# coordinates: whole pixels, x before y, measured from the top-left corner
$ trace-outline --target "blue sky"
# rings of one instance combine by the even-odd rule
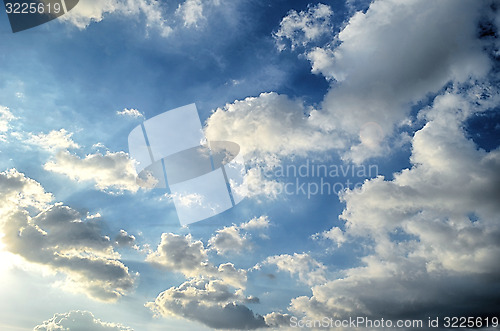
[[[85,330],[292,329],[292,320],[316,321],[326,317],[342,320],[364,316],[371,319],[416,320],[448,316],[493,316],[498,313],[500,233],[499,207],[500,139],[498,71],[500,17],[497,1],[320,1],[196,0],[166,1],[81,0],[72,11],[58,19],[26,31],[12,33],[6,13],[0,10],[0,221],[0,329],[5,330]],[[128,148],[128,133],[144,121],[168,110],[196,102],[206,138],[212,141],[225,140],[237,143],[245,160],[248,197],[231,210],[182,228],[172,198],[164,191],[139,188]],[[330,170],[324,175],[301,174],[299,170],[321,165]],[[340,195],[317,191],[321,186],[341,190]]]

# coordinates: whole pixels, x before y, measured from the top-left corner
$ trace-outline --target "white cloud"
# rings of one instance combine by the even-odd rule
[[[139,110],[132,108],[126,108],[121,111],[117,111],[116,114],[120,116],[130,117],[135,118],[144,118],[144,116]]]
[[[161,36],[166,37],[171,34],[172,29],[167,23],[161,4],[156,0],[86,0],[82,0],[75,8],[61,18],[81,29],[85,28],[93,22],[101,22],[106,15],[117,14],[123,15],[132,18],[139,19],[144,18],[147,29],[155,29]]]
[[[273,93],[263,93],[258,97],[249,97],[243,100],[228,104],[223,108],[218,108],[207,121],[205,129],[206,136],[209,141],[228,140],[238,143],[246,160],[252,160],[257,154],[261,159],[263,154],[271,154],[279,156],[287,156],[291,154],[304,155],[308,152],[321,151],[342,146],[340,139],[336,139],[333,135],[326,139],[327,133],[322,131],[320,127],[312,123],[307,115],[312,110],[306,108],[300,100],[292,100],[286,96]]]
[[[264,172],[269,168],[265,165],[261,166],[259,163],[259,165],[255,165],[244,174],[243,179],[243,185],[239,186],[235,185],[234,184],[233,189],[238,196],[250,197],[257,198],[263,197],[270,200],[276,199],[283,190],[283,184],[275,180],[266,178]],[[259,161],[257,162],[262,162],[265,158]]]
[[[117,244],[119,246],[132,246],[134,245],[136,240],[135,236],[128,234],[126,230],[121,229],[119,233],[115,238],[115,244]]]
[[[106,154],[97,153],[88,155],[83,159],[66,151],[60,151],[55,158],[44,165],[45,170],[65,175],[71,179],[80,182],[94,182],[97,189],[109,192],[125,192],[123,191],[137,192],[140,187],[150,187],[146,182],[140,185],[136,182],[137,174],[133,162],[125,152],[106,152]]]
[[[294,255],[285,254],[268,257],[263,263],[264,264],[276,265],[279,270],[288,272],[293,275],[297,274],[300,281],[308,285],[322,284],[322,283],[326,282],[326,274],[327,268],[321,263],[317,261],[308,254],[304,253],[300,254],[294,252]]]
[[[67,313],[56,314],[50,319],[34,327],[34,331],[45,331],[70,330],[74,331],[81,330],[104,331],[134,331],[130,328],[118,323],[112,323],[104,322],[99,319],[95,318],[91,312],[85,311],[74,310]]]
[[[293,315],[287,314],[285,314],[277,312],[271,312],[273,313],[266,314],[264,317],[266,324],[270,327],[279,328],[288,326],[289,328],[291,325],[290,320],[292,316]]]
[[[315,47],[307,52],[306,57],[310,61],[311,65],[311,72],[315,74],[323,74],[327,80],[334,80],[332,72],[335,70],[334,61],[334,52],[332,49],[325,47]]]
[[[331,150],[338,150],[345,159],[360,163],[371,157],[383,155],[389,151],[388,137],[392,136],[395,128],[407,118],[412,106],[432,93],[436,93],[451,81],[462,82],[485,75],[491,67],[491,62],[484,50],[485,42],[477,38],[477,25],[484,12],[490,11],[487,3],[475,1],[462,1],[458,6],[454,0],[446,0],[437,2],[381,0],[374,2],[366,12],[357,12],[337,36],[331,38],[329,43],[321,47],[306,47],[305,54],[310,60],[314,72],[322,74],[333,82],[321,105],[316,109],[304,107],[302,103],[274,93],[264,93],[259,96],[237,101],[215,111],[206,122],[206,134],[209,140],[231,140],[239,144],[246,159],[264,158],[265,154],[273,154],[278,157],[299,156]],[[292,14],[290,20],[305,25],[309,18],[315,22],[311,7],[308,13]],[[295,44],[305,42],[296,38]],[[311,32],[310,36],[318,35]]]
[[[159,294],[155,301],[147,303],[146,306],[162,316],[172,316],[181,317],[200,322],[212,328],[219,329],[254,329],[266,326],[263,317],[255,314],[243,304],[248,301],[255,302],[255,298],[247,298],[238,290],[233,292],[225,283],[217,280],[193,279],[182,284],[178,287],[173,287]]]
[[[207,251],[201,241],[195,240],[189,235],[185,236],[168,233],[163,233],[161,237],[161,241],[156,251],[152,252],[147,256],[146,261],[165,268],[169,270],[179,272],[190,278],[202,276],[219,279],[226,283],[238,288],[244,288],[247,280],[246,271],[240,269],[236,269],[233,264],[227,263],[215,266],[208,261]]]
[[[208,242],[210,247],[216,250],[218,254],[225,254],[229,252],[240,252],[244,249],[249,245],[247,239],[245,235],[241,235],[239,228],[236,226],[230,226],[216,231],[216,235],[210,238]]]
[[[234,225],[217,230],[215,235],[210,238],[207,245],[212,249],[216,250],[218,255],[219,254],[223,255],[229,252],[239,253],[244,250],[248,250],[252,248],[252,245],[248,231],[253,231],[268,228],[270,224],[269,220],[267,216],[260,216],[259,218],[255,217],[249,221],[242,223],[238,226]],[[243,230],[246,233],[242,233]]]
[[[334,227],[329,230],[318,234],[313,235],[314,240],[315,239],[321,238],[326,239],[328,239],[335,243],[338,247],[342,246],[347,240],[345,233],[339,228],[338,227]]]
[[[171,199],[175,199],[176,202],[180,205],[187,208],[195,206],[201,206],[206,203],[207,203],[202,195],[195,193],[189,194],[185,194],[177,193],[178,192],[171,194],[166,194],[165,197]]]
[[[26,261],[46,266],[52,270],[66,275],[65,288],[83,292],[89,296],[98,300],[109,301],[115,300],[131,289],[134,284],[134,278],[129,272],[127,267],[119,260],[120,256],[113,249],[108,237],[101,235],[100,221],[97,217],[83,215],[79,212],[60,203],[52,204],[52,195],[46,193],[40,184],[26,177],[15,170],[0,173],[0,207],[3,250],[23,257]]]
[[[330,6],[321,3],[314,6],[309,5],[307,12],[291,10],[282,20],[280,24],[280,29],[276,32],[274,34],[278,48],[281,50],[285,49],[285,39],[290,40],[292,50],[293,49],[298,46],[305,46],[311,42],[316,41],[321,37],[330,34],[332,30],[330,19],[333,14],[333,12]]]
[[[458,5],[453,1],[441,1],[437,3],[431,3],[427,1],[404,1],[383,0],[372,3],[368,11],[356,13],[338,36],[340,46],[332,49],[326,46],[324,50],[314,49],[308,55],[314,70],[336,80],[336,85],[325,97],[323,104],[324,113],[318,115],[318,120],[345,132],[353,137],[353,148],[344,156],[357,162],[361,162],[368,157],[380,155],[388,149],[382,144],[376,144],[370,139],[363,141],[363,127],[368,123],[375,123],[379,128],[377,134],[382,138],[392,134],[394,127],[408,116],[411,105],[424,98],[428,93],[437,92],[450,81],[466,81],[471,77],[482,77],[489,69],[491,64],[487,55],[483,50],[483,44],[477,37],[477,26],[482,10],[488,7],[486,3],[471,1],[463,1]]]
[[[382,177],[366,181],[360,189],[349,191],[343,196],[346,206],[341,216],[345,223],[345,234],[335,233],[334,239],[348,235],[363,243],[371,253],[363,257],[361,266],[343,271],[343,277],[313,286],[312,296],[293,299],[290,308],[292,312],[315,318],[326,315],[340,318],[350,316],[392,317],[424,317],[431,311],[444,315],[452,313],[457,316],[467,315],[482,316],[498,310],[497,302],[500,268],[496,262],[500,253],[499,188],[500,150],[485,151],[477,148],[472,140],[467,139],[463,128],[465,120],[472,114],[495,106],[499,99],[496,94],[486,100],[474,91],[463,92],[463,88],[459,88],[436,97],[432,107],[425,112],[426,125],[414,134],[412,141],[412,167],[394,175],[394,180],[386,180]]]
[[[3,201],[0,205],[0,214],[9,213],[15,211],[19,208],[35,207],[36,209],[41,210],[47,208],[53,199],[52,194],[45,192],[44,188],[37,182],[24,176],[24,174],[20,173],[15,169],[11,169],[0,173],[0,201]]]
[[[8,132],[9,128],[9,122],[15,119],[16,118],[12,113],[8,107],[0,106],[0,133]]]
[[[29,136],[25,141],[26,143],[37,146],[50,151],[54,151],[66,149],[73,149],[81,147],[72,140],[73,133],[69,132],[64,129],[60,129],[59,131],[53,130],[46,134],[42,133],[36,134],[30,133]]]
[[[202,0],[187,0],[179,5],[175,13],[183,18],[184,24],[187,27],[198,27],[198,22],[204,20],[205,18],[203,14],[203,10],[204,8]]]
[[[250,221],[240,224],[240,228],[248,231],[267,228],[270,226],[270,222],[268,216],[262,215],[264,216],[256,217],[252,218]]]
[[[255,314],[243,304],[248,303],[255,303],[259,301],[256,297],[245,297],[243,293],[247,279],[246,270],[236,269],[232,263],[224,263],[217,267],[208,261],[208,252],[201,241],[193,240],[191,235],[184,236],[168,233],[164,233],[156,251],[150,253],[145,260],[151,263],[175,271],[183,273],[189,279],[178,287],[172,287],[159,294],[154,302],[148,302],[145,306],[162,316],[171,316],[180,317],[200,322],[212,328],[254,329],[265,326],[263,317]]]
[[[198,28],[207,21],[207,16],[213,14],[210,9],[213,9],[221,4],[221,0],[186,0],[179,4],[174,14],[182,18],[183,25],[188,28]]]
[[[118,9],[119,3],[117,0],[88,0],[84,1],[80,1],[78,5],[65,15],[61,17],[62,20],[66,20],[73,24],[81,29],[85,28],[92,22],[98,22],[103,21],[104,15],[115,12]]]

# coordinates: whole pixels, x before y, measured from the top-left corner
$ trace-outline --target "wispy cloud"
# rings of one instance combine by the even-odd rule
[[[126,191],[133,192],[137,192],[140,187],[148,187],[148,183],[144,182],[140,186],[137,182],[137,174],[133,162],[125,152],[106,152],[106,154],[97,153],[88,155],[83,159],[67,151],[59,151],[53,159],[44,165],[45,170],[65,175],[71,179],[80,182],[91,182],[95,183],[95,187],[100,190],[112,193],[122,193]]]
[[[67,330],[84,330],[107,331],[132,331],[134,330],[119,323],[114,323],[104,322],[97,318],[90,312],[86,311],[74,310],[67,313],[57,313],[50,319],[34,327],[35,331]]]
[[[37,146],[42,149],[53,151],[63,150],[70,149],[76,149],[80,147],[77,143],[72,140],[73,133],[68,131],[64,129],[60,129],[59,131],[53,130],[46,134],[42,133],[34,134],[30,133],[28,138],[25,141],[26,143]]]
[[[9,122],[15,119],[16,118],[13,114],[8,107],[0,106],[0,134],[9,130]]]
[[[139,110],[132,108],[126,108],[121,111],[117,111],[116,114],[120,116],[136,118],[144,118],[144,116]]]

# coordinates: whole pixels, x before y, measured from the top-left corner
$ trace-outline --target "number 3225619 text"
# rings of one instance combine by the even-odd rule
[[[6,5],[6,10],[7,14],[36,14],[34,13],[41,14],[59,14],[63,10],[60,3],[55,3],[51,4],[50,2],[46,3],[35,3],[37,2],[29,3],[9,3],[9,1]]]

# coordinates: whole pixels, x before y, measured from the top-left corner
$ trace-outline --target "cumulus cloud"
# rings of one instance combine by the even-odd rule
[[[116,192],[120,193],[126,191],[137,192],[140,187],[151,187],[146,181],[140,185],[136,182],[137,174],[133,162],[125,152],[106,152],[106,154],[97,153],[88,155],[83,159],[67,151],[61,151],[56,154],[55,158],[44,165],[45,170],[65,175],[71,179],[80,182],[94,182],[97,189],[108,192]]]
[[[201,241],[195,240],[190,235],[184,236],[168,233],[164,233],[156,251],[150,253],[145,260],[149,262],[172,271],[182,272],[189,279],[177,287],[172,287],[159,294],[154,302],[149,302],[145,305],[159,315],[180,317],[200,322],[212,328],[253,329],[266,326],[262,316],[254,314],[245,304],[259,302],[258,298],[244,295],[247,278],[246,270],[237,269],[232,263],[225,263],[218,266],[213,265],[208,259],[208,251]]]
[[[303,256],[304,262],[287,255],[269,257],[264,263],[275,264],[279,269],[296,275],[306,281],[311,270],[319,271],[318,280],[309,282],[313,294],[292,299],[289,310],[296,315],[316,319],[328,316],[340,319],[361,316],[390,319],[409,318],[427,318],[430,312],[444,316],[489,316],[499,310],[498,301],[500,268],[494,261],[500,252],[499,189],[500,152],[498,148],[488,152],[477,147],[464,131],[465,121],[473,114],[498,107],[498,82],[484,83],[491,67],[488,41],[478,38],[478,24],[483,15],[493,15],[487,2],[464,1],[458,7],[452,0],[433,3],[422,1],[397,2],[381,0],[372,3],[367,11],[356,13],[337,37],[339,42],[304,50],[315,71],[334,81],[320,108],[311,111],[309,119],[311,125],[338,132],[346,141],[344,158],[359,162],[390,149],[384,141],[397,125],[405,120],[412,105],[434,93],[439,93],[431,107],[420,110],[418,120],[426,124],[410,138],[412,148],[411,167],[393,175],[391,179],[380,177],[368,180],[359,188],[347,191],[341,198],[346,205],[340,219],[345,222],[343,227],[335,227],[316,236],[333,241],[337,247],[352,239],[361,244],[366,252],[359,266],[341,271],[340,277],[332,279],[325,270]],[[269,325],[287,325],[282,313],[269,314]],[[444,92],[439,92],[447,84],[453,86]]]
[[[249,97],[217,109],[206,122],[205,135],[209,141],[232,141],[239,144],[241,153],[247,163],[251,167],[244,176],[244,191],[241,195],[248,197],[274,199],[283,191],[283,185],[274,179],[264,176],[275,166],[279,164],[281,159],[293,155],[304,156],[311,152],[315,152],[342,147],[344,140],[331,131],[324,130],[314,123],[308,115],[312,111],[299,100],[293,100],[286,96],[275,93],[263,93],[257,97]]]
[[[139,110],[132,108],[126,108],[121,111],[117,111],[116,114],[120,116],[136,118],[144,118],[144,116]]]
[[[200,322],[214,329],[254,329],[266,326],[263,316],[254,314],[249,308],[244,305],[245,302],[254,302],[256,298],[248,297],[244,297],[240,290],[233,291],[223,282],[218,280],[196,279],[192,279],[182,284],[178,287],[173,287],[159,294],[155,301],[147,303],[145,307],[148,307],[160,315],[180,317]]]
[[[438,3],[431,3],[427,1],[414,1],[402,2],[387,0],[372,3],[368,11],[356,13],[338,36],[339,45],[333,49],[313,50],[309,57],[315,70],[337,81],[336,87],[331,89],[325,97],[322,107],[324,111],[317,117],[326,125],[331,125],[353,136],[352,147],[345,157],[360,162],[373,155],[380,155],[388,150],[384,144],[374,144],[373,138],[367,136],[363,141],[363,128],[369,123],[376,123],[379,139],[391,135],[395,126],[405,119],[411,109],[411,105],[424,98],[427,94],[438,91],[450,81],[466,81],[471,77],[481,77],[488,72],[491,64],[487,55],[483,50],[483,42],[477,38],[477,26],[483,11],[488,10],[487,3],[468,1],[461,2],[458,7],[454,1],[442,1]]]
[[[259,218],[255,217],[247,222],[242,223],[238,226],[234,225],[217,230],[215,235],[210,238],[207,245],[212,249],[216,250],[218,254],[222,254],[223,255],[229,252],[239,253],[243,250],[251,248],[251,243],[249,231],[251,231],[268,228],[270,224],[269,220],[267,216],[260,216]]]
[[[130,247],[134,245],[136,240],[135,236],[128,234],[126,230],[121,229],[119,233],[115,238],[115,244],[119,246],[125,247],[129,246]]]
[[[278,270],[287,272],[293,275],[297,275],[300,281],[308,285],[314,285],[326,282],[327,268],[321,263],[317,261],[308,254],[306,253],[294,253],[294,255],[285,254],[268,257],[262,264],[275,265],[278,269]]]
[[[243,100],[228,104],[223,108],[217,108],[206,122],[205,133],[208,141],[229,140],[238,143],[246,160],[250,160],[257,154],[271,154],[277,156],[287,156],[293,154],[304,155],[308,152],[321,151],[342,146],[342,142],[333,136],[329,139],[325,139],[326,132],[312,122],[307,115],[312,111],[304,106],[302,101],[290,99],[286,96],[273,93],[263,93],[257,97],[249,97]]]
[[[317,41],[320,37],[331,34],[332,29],[330,20],[333,12],[330,6],[321,3],[314,6],[309,5],[307,11],[301,11],[299,12],[292,10],[284,17],[280,23],[280,27],[278,31],[274,33],[274,38],[276,39],[277,47],[281,50],[285,49],[286,45],[285,40],[290,40],[291,48],[293,49],[298,46],[305,46],[314,41]]]
[[[91,312],[85,311],[74,310],[67,313],[56,314],[51,318],[34,327],[34,331],[45,331],[68,330],[82,330],[105,331],[132,331],[134,330],[119,323],[112,323],[104,322],[99,319],[95,318]]]
[[[431,108],[425,112],[426,125],[416,132],[412,140],[412,167],[395,174],[391,181],[380,177],[366,181],[361,188],[349,191],[343,196],[346,206],[341,216],[345,223],[345,235],[355,238],[368,246],[372,252],[362,258],[362,266],[344,270],[343,277],[312,287],[312,296],[293,299],[290,308],[293,312],[315,318],[325,315],[338,317],[355,316],[366,316],[390,318],[413,317],[424,318],[430,311],[457,316],[485,316],[499,310],[498,301],[500,269],[496,261],[500,253],[499,190],[500,149],[485,152],[467,138],[463,128],[464,121],[472,114],[498,105],[498,96],[494,95],[485,101],[484,93],[460,92],[464,88],[458,88],[437,97]],[[341,236],[336,229],[334,239]]]
[[[4,250],[22,257],[27,261],[47,266],[56,272],[60,272],[66,275],[66,283],[64,287],[83,292],[94,299],[106,301],[115,300],[131,289],[134,284],[134,278],[129,272],[128,268],[119,260],[120,256],[114,251],[109,239],[101,234],[100,221],[98,217],[85,215],[71,208],[58,203],[52,204],[52,195],[46,193],[41,185],[35,181],[14,170],[0,173],[0,188],[2,240]]]
[[[270,225],[269,217],[264,215],[262,216],[253,218],[247,222],[241,224],[239,228],[250,231],[251,230],[264,229],[269,227]]]
[[[60,129],[59,131],[55,130],[50,131],[48,134],[41,133],[37,134],[30,133],[28,137],[25,142],[29,144],[34,145],[46,150],[53,151],[79,148],[80,146],[72,140],[73,133],[68,131],[64,129]]]
[[[35,207],[38,211],[48,207],[53,198],[52,194],[45,192],[44,188],[36,181],[26,177],[21,173],[14,169],[11,169],[0,173],[0,199],[2,203],[0,206],[0,213],[6,213],[15,211],[19,208]]]
[[[146,259],[149,262],[172,271],[180,272],[186,276],[192,278],[202,276],[220,279],[226,283],[238,288],[244,288],[247,281],[246,270],[236,269],[232,263],[227,263],[215,266],[208,261],[207,250],[202,242],[198,240],[194,240],[191,235],[182,236],[170,233],[163,233],[161,237],[161,241],[156,250],[148,255]]]
[[[246,236],[241,234],[239,228],[236,226],[230,226],[216,231],[216,235],[210,238],[209,242],[209,246],[216,250],[218,254],[225,254],[228,252],[240,252],[247,247],[248,244]]]
[[[274,312],[267,314],[264,317],[266,324],[270,327],[278,328],[287,326],[290,327],[291,323],[290,319],[292,318],[292,315],[284,313]]]
[[[318,233],[312,236],[313,239],[326,239],[330,240],[335,243],[337,247],[341,247],[347,240],[347,237],[343,231],[338,227],[334,227],[329,230],[325,231],[321,233]]]
[[[406,120],[413,105],[439,91],[451,81],[462,82],[485,75],[491,67],[491,61],[484,50],[486,41],[477,38],[478,23],[484,13],[491,10],[487,2],[463,1],[458,5],[452,0],[438,2],[381,0],[373,2],[366,12],[358,12],[349,21],[338,35],[321,47],[305,47],[304,54],[310,60],[314,72],[323,74],[332,84],[321,105],[315,109],[304,107],[302,103],[274,93],[268,93],[238,101],[216,110],[206,122],[206,134],[208,139],[219,140],[227,139],[237,142],[249,160],[257,154],[273,154],[279,157],[305,155],[320,151],[338,150],[344,159],[360,163],[369,158],[387,153],[390,148],[388,137],[392,136],[395,129]],[[298,31],[302,37],[290,37],[298,44],[310,40],[305,32],[296,26],[320,26],[329,10],[323,7],[310,7],[307,12],[292,14],[282,25],[294,27],[289,31]],[[324,8],[319,12],[325,15],[315,14],[314,8]],[[319,35],[311,31],[310,36]]]
[[[283,184],[271,178],[266,178],[265,174],[268,169],[272,169],[272,166],[265,165],[265,158],[261,160],[258,160],[259,164],[254,164],[253,167],[246,172],[243,177],[243,185],[239,186],[234,185],[234,190],[237,195],[246,197],[259,199],[262,197],[271,200],[276,199],[283,190]]]

